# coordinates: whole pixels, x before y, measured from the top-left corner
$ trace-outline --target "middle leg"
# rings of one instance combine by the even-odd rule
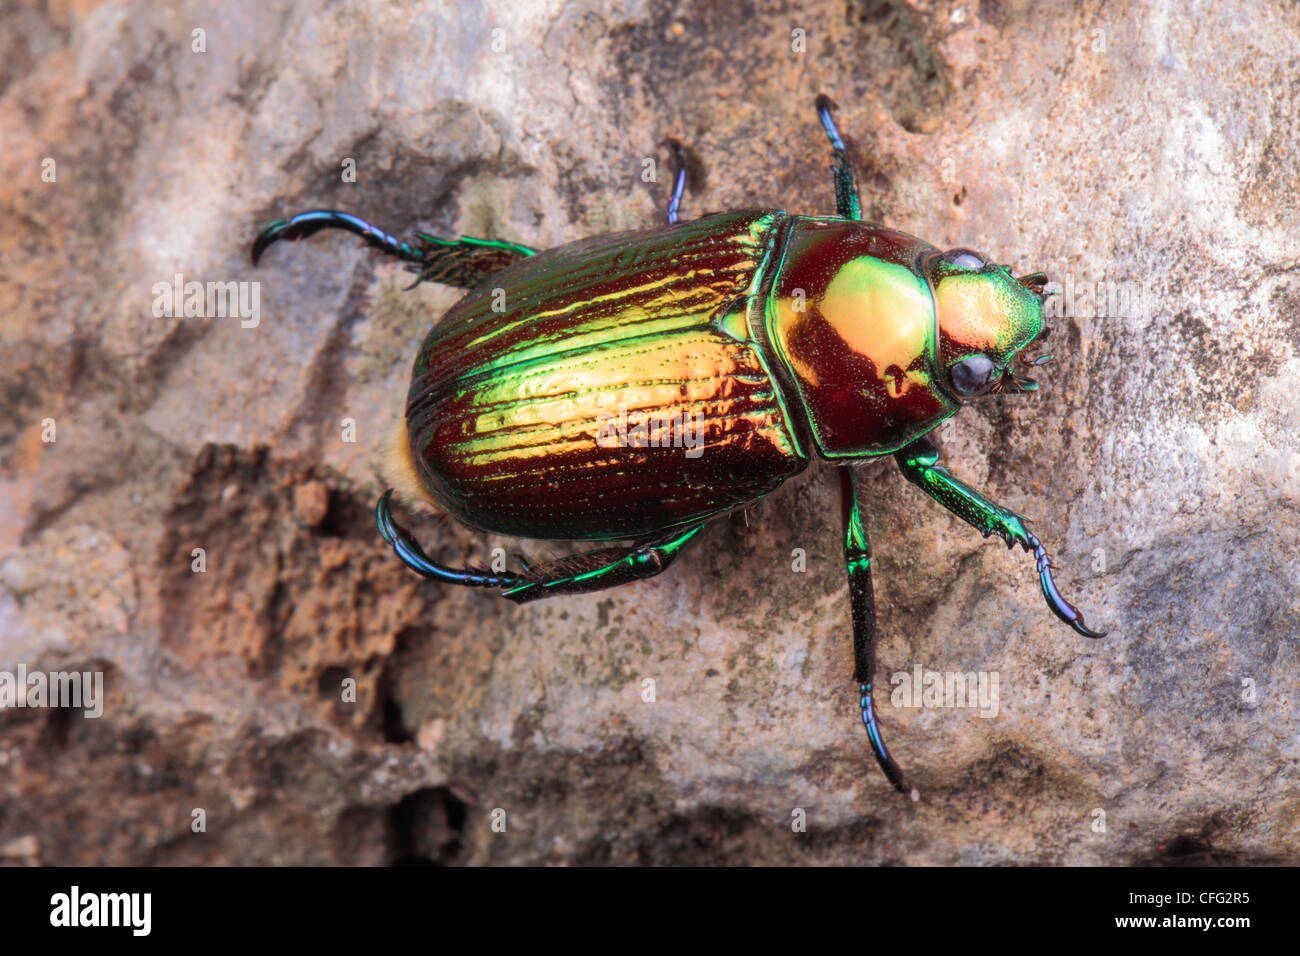
[[[898,792],[909,795],[914,800],[918,799],[917,791],[908,786],[900,769],[886,748],[876,716],[873,687],[876,662],[876,620],[870,568],[871,556],[869,540],[859,506],[858,474],[853,467],[840,467],[839,472],[841,487],[841,500],[845,534],[844,551],[850,591],[855,669],[854,678],[859,684],[861,717],[875,758],[889,781]]]
[[[666,212],[667,223],[674,226],[679,220],[680,205],[684,192],[686,177],[686,157],[684,147],[675,139],[670,138],[665,142],[673,152],[676,164],[674,173],[673,186]]]
[[[832,146],[832,156],[834,163],[832,169],[838,215],[846,220],[862,220],[860,199],[853,168],[848,159],[845,145],[831,115],[831,110],[836,107],[832,100],[824,94],[818,94],[815,105],[821,123]]]

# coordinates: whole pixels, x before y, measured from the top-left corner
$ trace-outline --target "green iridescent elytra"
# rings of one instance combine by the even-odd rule
[[[838,217],[807,217],[774,210],[727,212],[679,224],[677,214],[685,177],[681,150],[666,227],[588,238],[542,252],[499,240],[447,240],[421,234],[409,245],[349,214],[323,210],[272,223],[254,244],[254,262],[272,242],[339,227],[412,264],[421,281],[438,281],[470,290],[428,333],[415,361],[402,427],[393,448],[392,479],[405,501],[430,505],[479,530],[525,537],[609,542],[632,540],[515,573],[449,567],[430,558],[391,514],[389,490],[376,508],[380,532],[407,565],[424,576],[450,583],[498,588],[513,601],[597,590],[659,574],[715,518],[769,495],[816,458],[839,464],[860,710],[875,756],[895,788],[908,789],[880,734],[873,703],[874,625],[868,542],[853,463],[893,453],[906,477],[964,521],[1034,554],[1042,592],[1054,613],[1081,634],[1097,637],[1055,587],[1047,552],[1018,515],[1000,507],[943,469],[925,435],[976,395],[1033,390],[1012,364],[1042,330],[1043,274],[1013,277],[1007,268],[965,248],[944,252],[912,235],[860,221],[857,190],[825,98],[817,109],[832,144]]]

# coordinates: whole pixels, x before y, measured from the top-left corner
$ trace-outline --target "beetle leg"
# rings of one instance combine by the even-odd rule
[[[414,245],[399,240],[380,229],[351,214],[330,210],[315,210],[270,223],[258,236],[252,248],[252,261],[255,266],[267,248],[278,240],[299,240],[326,229],[340,229],[357,235],[379,251],[407,262],[418,275],[416,282],[429,281],[465,288],[473,288],[515,261],[535,254],[536,250],[516,243],[463,237],[457,240],[447,240],[417,233],[418,244]]]
[[[679,209],[685,186],[686,178],[686,158],[684,148],[676,139],[669,138],[666,143],[673,151],[676,162],[673,187],[666,213],[667,222],[670,226],[679,222]]]
[[[315,210],[295,215],[291,219],[273,221],[258,236],[252,248],[252,261],[255,266],[268,246],[276,241],[284,239],[295,240],[305,238],[325,229],[340,229],[358,235],[370,245],[380,251],[408,262],[419,263],[424,257],[422,252],[388,234],[380,229],[351,214],[330,210]]]
[[[426,280],[461,288],[474,288],[486,282],[491,276],[517,261],[536,254],[537,250],[522,245],[501,240],[488,240],[466,237],[450,241],[417,232],[422,258],[418,264],[408,267],[418,274],[415,285]]]
[[[390,500],[394,490],[389,489],[382,496],[376,506],[376,522],[381,535],[393,548],[398,557],[411,569],[422,576],[446,583],[470,586],[504,588],[516,587],[526,579],[521,576],[507,573],[497,574],[469,568],[454,568],[436,563],[426,554],[410,532],[393,520],[390,508]]]
[[[845,536],[844,550],[850,590],[855,669],[854,678],[859,684],[861,717],[876,760],[890,782],[900,793],[909,794],[913,800],[918,799],[917,791],[908,787],[900,769],[886,748],[876,716],[873,696],[876,644],[876,622],[870,565],[871,556],[869,540],[858,502],[858,474],[852,467],[841,467],[839,471],[841,486],[841,498]]]
[[[1101,638],[1106,632],[1094,632],[1086,626],[1081,612],[1062,597],[1053,580],[1051,559],[1041,542],[1025,526],[1025,518],[996,504],[937,464],[938,452],[928,438],[922,437],[894,454],[905,477],[954,514],[981,532],[986,537],[995,533],[1004,540],[1009,548],[1017,544],[1034,555],[1042,592],[1049,607],[1055,615],[1084,637]]]
[[[518,603],[522,603],[559,594],[587,593],[655,576],[665,570],[685,548],[706,526],[702,523],[681,531],[676,531],[624,548],[610,548],[593,551],[567,558],[530,570],[528,580],[505,591],[503,596]]]
[[[424,577],[447,583],[469,586],[501,588],[504,596],[519,604],[553,595],[592,592],[661,574],[706,525],[696,525],[683,532],[674,532],[625,548],[609,548],[585,553],[526,570],[524,574],[496,573],[470,568],[455,568],[440,564],[427,555],[409,531],[394,521],[391,514],[391,497],[394,490],[388,489],[376,505],[376,522],[382,537],[409,568]]]
[[[846,148],[831,115],[831,110],[837,107],[826,94],[819,94],[814,102],[821,123],[831,144],[833,161],[832,170],[836,197],[837,215],[848,220],[861,220],[861,206],[853,168],[846,155]]]

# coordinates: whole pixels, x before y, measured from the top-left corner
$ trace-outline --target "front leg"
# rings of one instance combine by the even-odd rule
[[[890,783],[901,793],[909,794],[914,801],[919,798],[917,791],[908,787],[901,770],[887,750],[876,718],[873,694],[876,621],[870,567],[871,558],[869,541],[858,503],[857,471],[850,467],[841,467],[839,471],[841,484],[841,497],[845,536],[844,550],[849,583],[854,644],[855,680],[859,683],[861,716],[875,757]]]
[[[1039,540],[1025,526],[1023,517],[994,503],[979,492],[956,478],[945,468],[938,465],[938,452],[928,438],[923,437],[895,453],[895,457],[905,477],[954,514],[981,532],[986,537],[995,533],[1004,540],[1009,548],[1017,544],[1034,555],[1042,591],[1049,608],[1062,620],[1084,637],[1102,638],[1106,632],[1094,632],[1085,625],[1083,615],[1061,596],[1052,577],[1050,556]]]

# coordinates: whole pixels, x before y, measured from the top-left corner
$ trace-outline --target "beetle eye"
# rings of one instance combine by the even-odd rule
[[[976,396],[987,390],[993,383],[994,364],[986,355],[975,355],[961,360],[953,365],[950,370],[950,378],[954,389],[958,395],[964,398]]]
[[[986,259],[974,251],[959,248],[951,250],[943,254],[943,260],[949,264],[962,269],[977,271],[983,269],[987,264]]]

